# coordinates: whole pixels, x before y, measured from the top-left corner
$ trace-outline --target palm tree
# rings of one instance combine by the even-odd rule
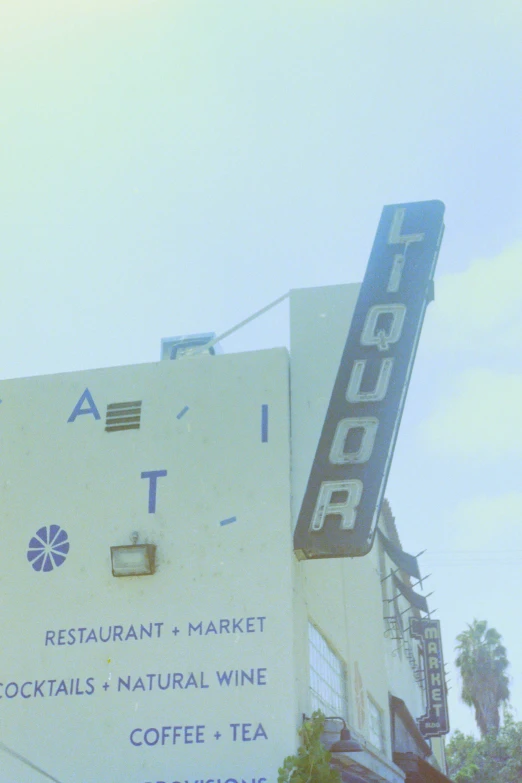
[[[500,723],[500,706],[509,700],[509,681],[506,672],[509,665],[505,648],[501,643],[502,636],[493,628],[487,628],[487,621],[479,621],[475,619],[468,629],[456,637],[458,642],[456,664],[460,671],[462,682],[462,698],[465,703],[475,708],[475,718],[482,737],[490,733],[497,735]]]

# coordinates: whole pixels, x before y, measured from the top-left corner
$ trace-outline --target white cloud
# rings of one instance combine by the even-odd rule
[[[445,456],[481,458],[487,460],[494,460],[512,454],[522,455],[522,374],[513,374],[485,369],[471,369],[461,374],[456,382],[453,394],[442,401],[432,415],[420,425],[421,438],[431,451]]]
[[[435,301],[428,310],[422,343],[424,350],[445,350],[449,348],[476,351],[481,349],[519,347],[522,336],[522,242],[517,242],[495,257],[473,261],[465,271],[436,278]]]

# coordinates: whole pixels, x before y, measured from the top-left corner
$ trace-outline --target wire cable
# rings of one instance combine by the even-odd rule
[[[30,761],[22,755],[13,750],[4,744],[5,743],[0,742],[0,749],[23,763],[55,783],[63,783]]]
[[[206,351],[220,341],[231,334],[277,305],[286,299],[290,297],[290,292],[288,292],[283,295],[231,328],[214,338],[209,342],[194,351],[193,356]]]

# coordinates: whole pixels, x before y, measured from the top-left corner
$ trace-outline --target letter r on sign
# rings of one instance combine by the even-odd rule
[[[335,515],[340,517],[340,529],[345,530],[350,530],[354,527],[357,507],[362,497],[363,482],[357,479],[342,481],[332,481],[322,482],[310,527],[310,531],[319,531],[323,529],[325,520],[328,515]]]

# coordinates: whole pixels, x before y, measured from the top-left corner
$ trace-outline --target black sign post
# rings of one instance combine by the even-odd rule
[[[299,559],[364,556],[371,549],[426,307],[433,297],[433,277],[443,232],[444,204],[438,200],[388,206],[384,207],[364,279],[360,291],[294,534],[294,548]]]

